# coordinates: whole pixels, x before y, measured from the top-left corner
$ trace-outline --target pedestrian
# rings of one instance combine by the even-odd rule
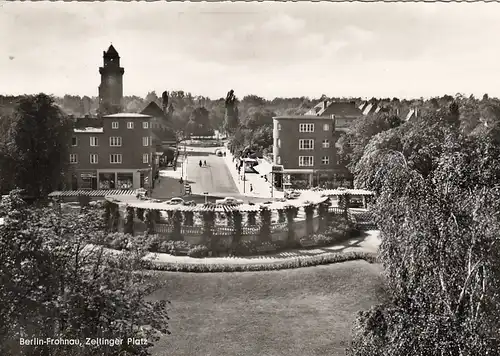
[[[202,166],[202,161],[200,159],[199,163],[200,169]]]
[[[250,192],[253,192],[253,186],[254,185],[250,184]]]
[[[207,165],[206,160],[204,160],[204,165],[206,168]]]

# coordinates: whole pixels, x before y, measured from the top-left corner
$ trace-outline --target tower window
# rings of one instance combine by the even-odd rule
[[[134,122],[127,122],[127,129],[134,129]]]
[[[72,137],[72,141],[71,145],[73,146],[77,146],[77,141],[78,143],[77,137]]]
[[[149,127],[149,123],[147,122],[143,122],[143,129],[148,129]]]
[[[119,127],[119,123],[117,122],[112,122],[112,129],[118,129]]]

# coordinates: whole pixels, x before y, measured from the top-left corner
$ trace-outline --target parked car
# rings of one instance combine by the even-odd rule
[[[222,157],[223,155],[222,151],[217,151],[216,155],[219,157]]]
[[[285,198],[288,199],[298,199],[300,197],[301,193],[297,191],[289,191],[291,192],[286,192],[285,194]]]
[[[353,198],[355,199],[351,199],[349,205],[350,208],[361,208],[363,207],[363,203],[361,199],[357,199]]]
[[[184,199],[180,198],[176,197],[178,198],[173,198],[168,201],[164,202],[167,204],[172,205],[183,205],[185,203]]]
[[[236,205],[243,204],[243,200],[237,199],[233,197],[225,197],[224,199],[220,199],[216,200],[216,204],[217,204]]]
[[[196,206],[196,202],[194,201],[187,201],[183,203],[185,204],[183,205],[188,206]]]

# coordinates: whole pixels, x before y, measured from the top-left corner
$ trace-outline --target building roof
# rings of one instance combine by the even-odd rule
[[[360,110],[360,107],[357,107],[355,101],[335,101],[323,100],[305,114],[312,116],[329,116],[333,115],[338,116],[351,116],[358,117],[362,115],[362,110]]]
[[[112,44],[111,44],[108,49],[105,53],[105,55],[109,56],[113,56],[114,57],[119,56],[118,52],[116,50]]]
[[[105,130],[101,127],[85,127],[81,128],[75,128],[72,130],[76,133],[103,133],[104,131]]]
[[[115,114],[103,116],[103,118],[138,118],[143,119],[152,118],[152,116],[148,115],[141,114],[137,113],[117,113]]]
[[[273,117],[273,119],[280,120],[290,119],[299,120],[333,120],[333,118],[329,116],[322,116],[304,115],[285,115],[281,116],[277,116]]]
[[[164,117],[165,115],[164,111],[160,108],[156,102],[152,101],[141,111],[141,114],[153,116],[151,117]]]

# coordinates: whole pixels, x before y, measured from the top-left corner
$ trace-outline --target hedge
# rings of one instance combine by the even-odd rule
[[[300,257],[284,261],[269,263],[235,264],[210,264],[198,263],[194,264],[188,263],[160,263],[152,261],[145,261],[143,266],[147,269],[154,270],[176,272],[207,273],[232,272],[244,272],[271,271],[316,266],[358,260],[364,260],[371,264],[378,263],[377,253],[357,252],[338,253],[332,253],[325,255],[306,257]]]

